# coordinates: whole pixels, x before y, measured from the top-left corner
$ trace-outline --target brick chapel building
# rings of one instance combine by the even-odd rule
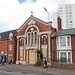
[[[37,61],[37,50],[41,50],[43,55],[43,58],[46,58],[48,63],[49,61],[49,39],[48,41],[49,35],[49,25],[50,27],[50,37],[55,31],[55,29],[51,26],[52,24],[52,22],[45,22],[37,18],[32,15],[27,19],[27,20],[17,31],[17,52],[16,56],[17,56],[16,60],[16,64],[20,63],[19,62],[23,64],[27,63],[30,64],[35,64]]]
[[[22,63],[20,64],[34,64],[36,63],[38,59],[37,58],[37,50],[41,50],[43,55],[43,59],[46,58],[47,60],[47,62],[49,62],[49,58],[50,54],[49,53],[49,30],[50,28],[50,51],[52,47],[51,46],[52,45],[51,42],[51,34],[52,36],[55,32],[55,30],[52,26],[52,22],[51,21],[49,22],[45,22],[37,18],[32,15],[24,22],[24,23],[19,29],[11,31],[0,33],[0,58],[3,58],[1,59],[5,58],[6,62],[8,62],[12,59],[16,64]]]

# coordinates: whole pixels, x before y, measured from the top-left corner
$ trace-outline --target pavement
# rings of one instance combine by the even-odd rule
[[[23,74],[27,73],[31,74],[35,73],[33,74],[37,75],[35,74],[40,75],[48,75],[46,74],[51,75],[75,75],[75,69],[68,69],[54,68],[48,67],[48,69],[44,69],[41,65],[41,68],[40,66],[28,65],[23,65],[19,64],[21,65],[11,64],[10,65],[8,64],[4,65],[0,65],[0,69],[1,73],[2,71],[11,72],[13,71],[14,72],[20,73],[19,72]],[[15,73],[15,75],[16,75],[16,74]]]

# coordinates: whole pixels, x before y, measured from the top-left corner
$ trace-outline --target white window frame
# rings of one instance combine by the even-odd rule
[[[38,35],[37,35],[37,39],[36,37],[35,34],[35,32],[38,33],[36,32],[38,31],[34,31],[34,39],[35,37],[36,39],[37,41],[37,42],[34,40],[36,46],[38,42]]]
[[[9,45],[9,51],[12,51],[12,45]]]
[[[58,44],[57,48],[62,47],[71,47],[71,36],[59,36],[57,37],[56,40],[56,44],[57,42],[57,38],[59,39],[59,46]],[[66,46],[60,46],[60,37],[65,37],[66,39]],[[67,37],[70,37],[70,46],[68,46],[68,44]]]
[[[72,51],[62,51],[57,51],[57,61],[58,59],[58,52],[59,52],[59,61],[61,57],[60,53],[61,55],[61,52],[65,52],[67,57],[67,63],[69,63],[68,60],[68,53],[70,52],[71,54],[71,64],[72,62]]]
[[[65,48],[66,44],[66,37],[60,37],[60,38],[64,38],[65,40],[65,45],[63,45],[61,43],[63,43],[63,42],[60,43],[61,48],[62,47],[64,46]],[[60,40],[61,39],[59,39],[59,40]]]
[[[31,32],[29,32],[27,34],[27,45],[29,45],[28,43],[29,39],[28,38],[28,34],[30,33],[30,46],[31,44]]]

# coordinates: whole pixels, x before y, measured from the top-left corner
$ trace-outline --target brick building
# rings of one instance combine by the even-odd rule
[[[49,57],[51,54],[51,59],[55,58],[59,60],[62,58],[65,58],[66,60],[62,62],[73,63],[75,63],[75,28],[62,30],[61,24],[61,20],[59,16],[58,19],[58,29],[57,33],[56,30],[52,27],[52,23],[51,21],[49,22],[45,22],[37,18],[32,15],[24,22],[24,23],[19,29],[6,32],[0,33],[0,59],[5,59],[5,63],[6,61],[7,63],[11,60],[12,60],[17,64],[21,63],[22,64],[35,64],[37,61],[38,60],[37,55],[37,50],[41,50],[43,55],[43,59],[46,58],[48,63],[49,63]],[[50,30],[50,52],[51,52],[49,55],[49,28]]]
[[[37,61],[37,50],[41,50],[43,55],[43,58],[46,58],[48,63],[49,61],[49,39],[48,41],[49,35],[49,25],[50,27],[50,37],[55,31],[55,29],[51,26],[52,22],[45,22],[37,18],[32,15],[27,19],[27,20],[17,31],[17,57],[16,64],[20,63],[19,62],[23,64],[27,63],[31,64],[35,64]]]
[[[5,59],[5,63],[7,61],[8,62],[12,59],[15,63],[16,59],[16,49],[17,39],[16,41],[17,32],[18,31],[15,30],[11,31],[0,33],[0,59]]]
[[[51,38],[52,40],[52,56],[53,54],[52,58],[54,58],[58,60],[59,60],[59,62],[70,64],[73,64],[71,63],[75,64],[75,28],[67,29],[62,29],[61,26],[61,22],[60,24],[61,21],[59,16],[58,18],[58,31],[54,33],[51,37],[53,38]]]
[[[52,24],[52,22],[45,22],[37,18],[32,15],[24,22],[24,23],[19,29],[11,31],[0,33],[0,55],[3,60],[3,57],[1,56],[4,56],[8,63],[11,59],[15,62],[16,60],[16,64],[22,63],[20,64],[27,64],[25,63],[30,64],[35,64],[37,61],[37,50],[41,50],[43,55],[44,56],[42,57],[47,59],[47,62],[49,62],[49,29],[50,27],[50,39],[51,37],[51,36],[55,31],[55,29],[51,26]],[[51,38],[50,40],[51,42]]]

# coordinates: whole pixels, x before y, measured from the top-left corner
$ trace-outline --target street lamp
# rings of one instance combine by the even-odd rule
[[[49,66],[51,66],[51,57],[50,46],[50,24],[49,27],[49,39],[48,37],[49,41]],[[48,22],[49,20],[49,13],[45,7],[44,6],[44,10],[48,13]]]

